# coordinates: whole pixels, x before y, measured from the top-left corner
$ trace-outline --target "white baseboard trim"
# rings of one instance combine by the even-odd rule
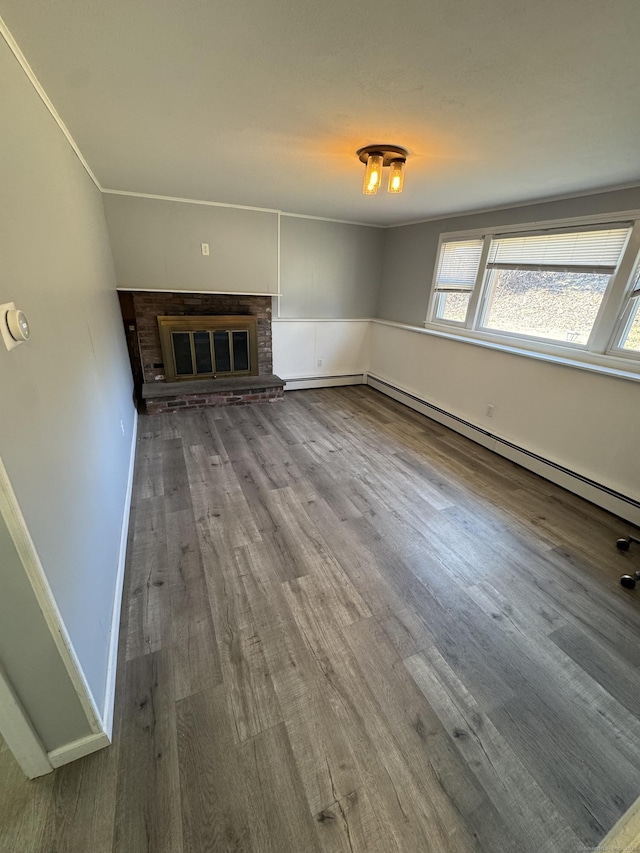
[[[104,733],[110,742],[112,738],[117,666],[118,658],[118,646],[128,537],[134,475],[138,425],[138,414],[137,409],[134,413],[129,469],[122,522],[118,566],[115,586],[110,638],[104,705],[102,718]]]
[[[353,374],[348,374],[317,376],[299,377],[287,378],[284,390],[286,391],[339,386],[362,384],[366,384],[366,374],[362,373],[357,373]]]
[[[48,752],[48,758],[50,763],[53,768],[57,768],[104,748],[110,745],[110,737],[104,732],[92,734],[71,742]]]
[[[409,407],[446,426],[498,454],[576,494],[635,525],[640,525],[640,502],[591,479],[517,445],[445,410],[384,379],[368,374],[367,384]]]

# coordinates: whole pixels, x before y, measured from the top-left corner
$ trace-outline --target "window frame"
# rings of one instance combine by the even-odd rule
[[[484,341],[522,352],[541,353],[565,360],[597,364],[640,373],[640,352],[621,348],[620,343],[634,298],[640,298],[632,296],[633,282],[640,265],[640,210],[633,210],[600,215],[549,220],[441,233],[439,237],[424,326],[428,330],[478,342]],[[490,330],[480,325],[486,314],[491,270],[486,268],[492,240],[500,236],[521,234],[554,229],[597,227],[630,223],[630,232],[615,269],[606,288],[587,343],[565,342],[501,330]],[[479,239],[484,240],[476,277],[470,298],[464,323],[435,317],[439,294],[436,290],[437,272],[443,244],[447,242]]]

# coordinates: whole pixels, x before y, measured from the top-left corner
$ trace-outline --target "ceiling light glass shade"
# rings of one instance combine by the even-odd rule
[[[376,153],[371,153],[368,157],[366,165],[363,187],[363,194],[376,194],[378,189],[381,184],[383,163],[383,158],[382,154]]]
[[[390,166],[388,189],[388,193],[398,193],[402,192],[404,180],[404,167],[405,161],[401,159],[391,161]]]

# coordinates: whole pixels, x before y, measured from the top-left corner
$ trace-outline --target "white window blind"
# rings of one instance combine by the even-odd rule
[[[640,266],[636,273],[630,296],[636,297],[634,296],[640,296]]]
[[[440,292],[470,292],[473,288],[476,280],[483,244],[482,238],[477,240],[453,241],[444,242],[441,247],[435,289]]]
[[[630,230],[629,225],[607,229],[587,230],[569,232],[496,237],[492,242],[487,263],[490,268],[561,270],[569,270],[613,274],[623,250]]]

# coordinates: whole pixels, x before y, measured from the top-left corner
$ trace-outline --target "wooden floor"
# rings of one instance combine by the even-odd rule
[[[640,793],[640,606],[637,596],[618,587],[619,574],[637,565],[637,557],[616,552],[614,540],[630,530],[625,523],[366,387],[288,392],[284,402],[141,418],[121,639],[114,746],[31,783],[22,779],[8,751],[0,752],[0,851],[77,853],[200,853],[206,851],[268,851],[272,853],[572,853],[594,847]]]

